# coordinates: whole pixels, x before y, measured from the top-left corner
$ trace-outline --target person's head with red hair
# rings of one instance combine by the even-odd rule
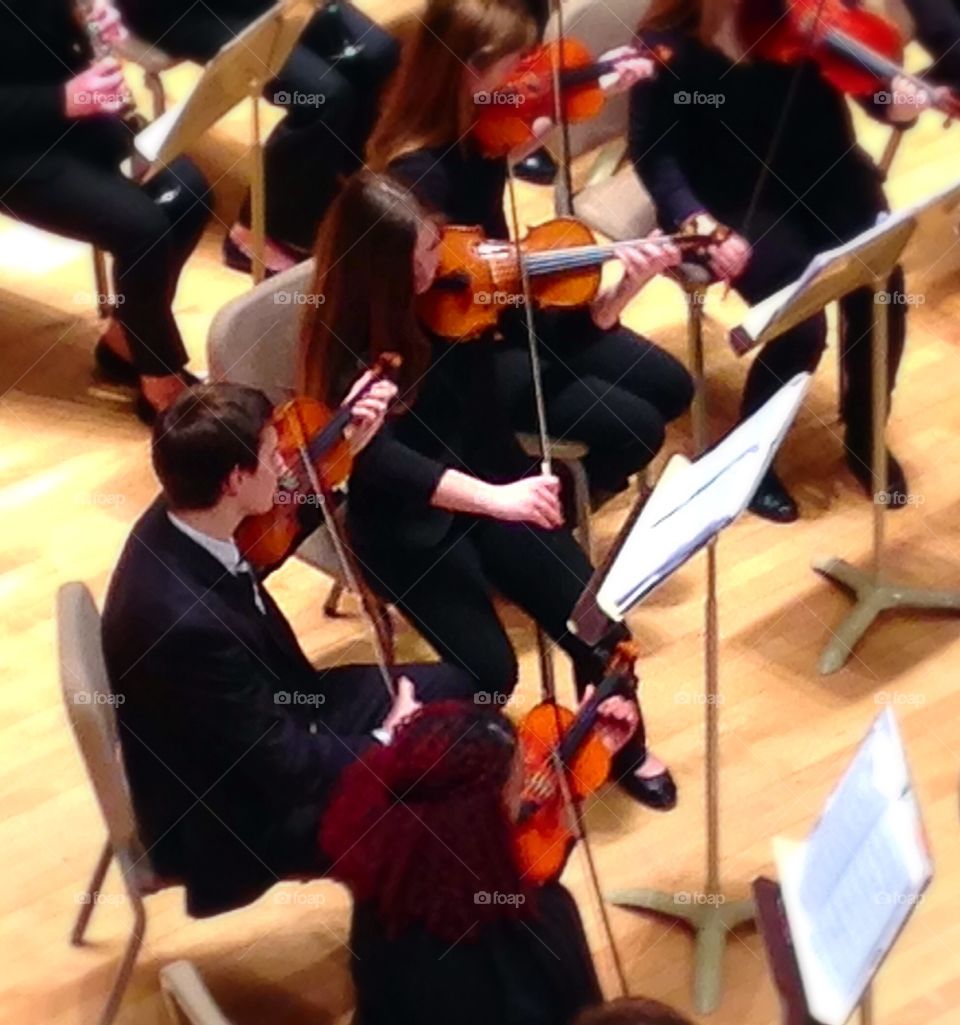
[[[345,771],[323,820],[321,845],[334,864],[330,875],[348,885],[357,901],[374,903],[389,935],[396,936],[410,926],[420,926],[451,943],[465,937],[473,928],[504,917],[520,917],[531,910],[532,894],[522,882],[514,853],[512,823],[522,764],[513,725],[497,710],[464,702],[444,701],[425,706],[398,729],[390,746],[373,748]]]

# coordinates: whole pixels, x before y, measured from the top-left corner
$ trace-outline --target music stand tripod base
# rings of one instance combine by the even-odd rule
[[[717,894],[696,895],[639,888],[614,891],[605,898],[616,905],[651,912],[687,926],[695,935],[694,986],[694,1005],[698,1013],[705,1014],[711,1013],[719,1006],[722,982],[723,958],[728,933],[755,920],[756,911],[753,899],[730,901]],[[691,900],[694,895],[701,898],[695,902]]]
[[[960,611],[960,592],[911,587],[884,581],[872,573],[856,568],[844,560],[834,557],[817,559],[813,569],[852,593],[856,599],[854,608],[833,631],[833,636],[822,652],[819,663],[819,672],[824,675],[836,672],[845,664],[855,647],[879,615],[884,611],[913,609],[920,610]]]

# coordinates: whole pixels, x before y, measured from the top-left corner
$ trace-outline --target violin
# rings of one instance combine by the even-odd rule
[[[437,276],[431,288],[418,299],[418,312],[422,321],[433,333],[450,340],[469,341],[497,325],[502,310],[525,302],[520,260],[528,277],[533,305],[540,309],[580,307],[596,297],[601,281],[603,263],[617,257],[619,249],[641,243],[672,243],[696,257],[704,258],[710,246],[722,241],[729,229],[720,227],[710,235],[685,233],[598,244],[591,230],[577,219],[561,217],[531,228],[518,247],[511,241],[487,240],[480,227],[446,226],[441,233]]]
[[[536,48],[523,58],[506,81],[494,91],[476,95],[477,118],[472,135],[481,151],[486,157],[501,157],[531,139],[533,122],[542,117],[555,119],[554,84],[554,66],[559,70],[561,117],[568,122],[579,122],[595,116],[603,107],[605,95],[597,80],[615,70],[617,63],[625,59],[622,54],[615,59],[596,61],[583,42],[567,38],[550,42]],[[666,46],[647,47],[642,45],[635,46],[637,56],[652,55],[665,62],[672,55]]]
[[[278,435],[278,455],[285,468],[279,477],[273,507],[269,512],[246,517],[235,531],[235,540],[241,553],[257,571],[269,571],[279,566],[324,521],[319,504],[325,494],[340,486],[350,474],[354,456],[344,433],[351,420],[354,405],[364,397],[378,380],[394,376],[401,363],[401,357],[394,353],[382,353],[370,369],[370,378],[351,400],[333,411],[319,401],[300,396],[277,406],[270,421]]]
[[[898,27],[885,17],[838,0],[738,0],[737,27],[742,42],[752,55],[781,63],[794,64],[810,58],[817,63],[824,78],[840,91],[853,96],[868,96],[900,75],[929,93],[933,105],[951,118],[960,117],[960,98],[948,90],[938,90],[920,77],[907,73],[902,66],[904,43]]]
[[[602,786],[610,776],[612,757],[610,750],[593,729],[600,705],[614,693],[632,693],[636,686],[635,665],[639,652],[632,642],[622,641],[615,648],[604,677],[588,701],[575,713],[550,701],[543,702],[532,709],[519,724],[518,735],[525,780],[520,811],[514,830],[515,848],[524,881],[539,884],[555,879],[561,873],[578,836],[575,822],[571,821],[561,776],[565,777],[569,796],[579,802]]]

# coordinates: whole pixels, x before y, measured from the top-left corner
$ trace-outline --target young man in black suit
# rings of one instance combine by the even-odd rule
[[[406,666],[392,701],[375,666],[351,665],[316,671],[301,650],[286,619],[238,551],[232,535],[245,516],[270,511],[278,480],[277,439],[267,398],[254,389],[220,384],[196,387],[183,395],[155,425],[152,454],[163,493],[134,526],[112,579],[103,615],[103,643],[112,690],[124,699],[118,705],[120,739],[139,824],[151,861],[159,872],[185,881],[189,914],[212,915],[251,902],[279,879],[321,876],[327,871],[317,845],[318,825],[327,797],[341,770],[372,744],[389,742],[392,727],[425,700],[473,696],[473,682],[457,668],[442,664]],[[380,381],[354,409],[352,447],[361,447],[379,427],[395,388]]]

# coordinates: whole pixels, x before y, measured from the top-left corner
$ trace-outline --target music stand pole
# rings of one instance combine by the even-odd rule
[[[258,284],[265,279],[265,262],[266,228],[264,178],[264,157],[261,128],[260,105],[261,85],[253,80],[250,87],[251,117],[250,176],[252,252],[251,273],[254,284]]]
[[[706,872],[706,881],[703,893],[669,892],[643,888],[612,892],[608,899],[616,904],[650,911],[686,925],[695,932],[694,1005],[699,1013],[712,1013],[720,1003],[723,956],[729,931],[754,921],[755,909],[753,899],[728,901],[721,891],[719,864],[720,850],[719,765],[719,611],[717,599],[716,537],[706,547],[705,649],[704,654],[705,704]],[[702,314],[706,291],[706,283],[691,283],[685,287],[688,325],[688,358],[693,371],[695,390],[691,413],[695,454],[701,455],[708,446],[708,417],[702,331]]]

